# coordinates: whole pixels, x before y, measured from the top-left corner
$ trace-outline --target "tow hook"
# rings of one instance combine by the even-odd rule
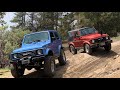
[[[18,66],[18,69],[21,69],[21,66]]]

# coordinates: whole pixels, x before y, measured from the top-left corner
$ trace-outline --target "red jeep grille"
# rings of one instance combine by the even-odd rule
[[[102,38],[95,39],[95,43],[98,43],[106,41],[106,37],[102,37]]]

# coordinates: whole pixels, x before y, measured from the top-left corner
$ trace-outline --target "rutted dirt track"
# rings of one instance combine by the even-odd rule
[[[67,64],[64,66],[59,66],[59,65],[56,60],[56,67],[57,65],[56,71],[56,75],[52,78],[120,78],[120,55],[119,57],[120,53],[120,41],[117,41],[112,43],[112,50],[108,53],[104,51],[105,50],[101,48],[96,50],[97,51],[94,51],[92,55],[87,55],[89,54],[84,53],[81,51],[77,52],[79,53],[75,55],[73,55],[68,51],[69,50],[65,51],[67,59]],[[36,71],[33,69],[29,71],[27,70],[25,70],[25,73],[23,77],[20,78],[42,78],[44,77],[42,69],[41,71]],[[7,72],[0,74],[0,78],[13,78],[10,72],[8,70]]]

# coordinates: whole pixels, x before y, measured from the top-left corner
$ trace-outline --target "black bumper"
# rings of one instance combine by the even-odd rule
[[[26,61],[29,60],[30,62],[31,63],[42,60],[46,57],[43,55],[38,55],[33,57],[32,55],[31,58],[26,57],[28,58],[15,59],[10,60],[10,63],[15,63],[22,64],[22,61]]]
[[[114,41],[110,40],[106,40],[108,41],[105,41],[97,43],[91,44],[91,48],[94,48],[101,47],[105,46],[106,43],[112,43]],[[103,43],[105,44],[102,44]]]

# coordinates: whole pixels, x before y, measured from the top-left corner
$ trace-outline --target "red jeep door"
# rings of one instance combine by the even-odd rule
[[[83,47],[83,44],[84,40],[83,36],[80,36],[79,41],[79,47]]]
[[[76,47],[80,47],[79,35],[78,31],[74,31],[74,37],[73,42],[75,46]]]

